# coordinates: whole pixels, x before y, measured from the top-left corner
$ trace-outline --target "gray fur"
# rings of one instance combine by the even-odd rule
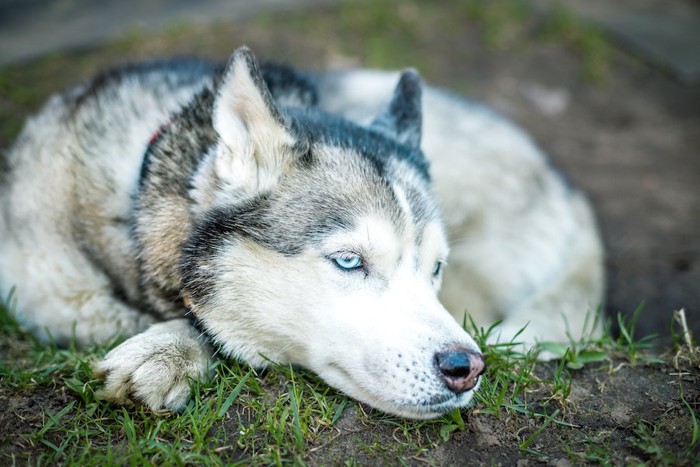
[[[290,149],[294,160],[273,192],[263,192],[242,202],[212,209],[195,217],[189,208],[191,180],[205,156],[219,139],[212,125],[211,115],[217,90],[204,89],[179,113],[175,115],[147,150],[133,214],[134,236],[139,253],[142,286],[147,305],[161,318],[169,319],[183,316],[182,293],[196,300],[202,290],[211,290],[214,284],[207,284],[206,274],[197,273],[197,264],[207,265],[211,254],[216,254],[218,243],[233,241],[240,235],[286,255],[293,255],[321,240],[325,233],[350,227],[357,216],[378,210],[400,227],[399,207],[387,180],[402,181],[399,173],[388,174],[389,161],[393,158],[415,164],[422,178],[427,179],[427,170],[420,149],[404,145],[384,132],[377,133],[336,117],[308,109],[284,108],[278,106],[264,83],[262,75],[252,54],[248,50],[242,54],[251,71],[251,75],[271,114],[278,123],[293,132],[296,142]],[[410,190],[414,215],[429,213],[429,220],[436,216],[433,204],[424,194]],[[318,157],[316,147],[337,147],[345,150],[344,158],[328,161]],[[399,108],[406,85],[401,85],[393,106]],[[414,120],[411,132],[420,132]]]
[[[17,321],[40,337],[86,345],[120,335],[130,338],[93,366],[106,383],[101,396],[122,404],[133,397],[153,408],[180,409],[188,399],[187,378],[206,378],[212,351],[201,329],[223,353],[260,367],[270,360],[307,366],[338,388],[381,409],[412,417],[429,417],[469,403],[484,363],[479,356],[467,380],[446,383],[452,376],[436,372],[434,357],[448,346],[477,356],[477,346],[443,309],[435,297],[446,247],[435,203],[431,200],[427,161],[420,149],[420,86],[416,73],[407,72],[378,124],[366,127],[314,109],[318,96],[310,77],[274,64],[261,69],[251,51],[241,47],[224,67],[195,60],[134,65],[104,73],[85,85],[52,99],[28,124],[9,155],[7,176],[0,188],[3,209],[0,221],[0,284],[4,293],[17,284]],[[411,355],[411,368],[390,362],[398,355]],[[379,348],[355,350],[358,335]],[[418,380],[409,392],[402,385],[408,371]],[[387,318],[395,322],[391,336],[384,336]],[[341,267],[340,259],[359,260],[352,268]],[[427,346],[411,342],[417,338],[434,342]],[[186,320],[196,318],[197,330]]]
[[[461,151],[468,136],[461,128],[447,132],[451,124],[485,118],[430,90],[425,94],[415,71],[370,82],[379,86],[372,90],[331,74],[320,78],[275,65],[259,67],[250,49],[240,48],[225,67],[198,60],[153,63],[117,69],[50,100],[27,125],[7,157],[7,173],[0,187],[0,292],[6,294],[16,284],[18,322],[40,338],[87,345],[120,335],[131,337],[94,365],[96,373],[107,381],[102,396],[120,403],[133,398],[153,408],[182,409],[188,398],[187,378],[206,378],[211,351],[208,340],[190,326],[192,317],[223,354],[262,368],[271,361],[306,366],[340,390],[383,411],[410,417],[429,418],[470,403],[484,365],[476,344],[437,300],[448,244],[430,180],[426,147],[439,176],[451,185],[437,187],[452,223],[464,234],[454,247],[470,281],[452,287],[483,299],[480,305],[505,311],[533,283],[538,304],[578,303],[598,290],[599,249],[587,205],[528,153],[526,168],[504,187],[505,204],[491,185],[484,189],[479,163],[458,174],[439,157]],[[489,231],[469,231],[477,222],[470,199],[478,199],[482,219],[492,212],[501,215],[488,226],[506,226],[511,219],[525,219],[518,228],[551,240],[512,250],[526,258],[533,250],[552,260],[567,245],[578,245],[561,268],[562,285],[553,297],[537,294],[553,288],[530,278],[551,277],[552,267],[529,270],[530,261],[513,262],[513,271],[501,267],[512,258],[490,243]],[[457,382],[435,365],[437,355],[455,351],[474,364]],[[538,195],[533,223],[518,202]],[[491,256],[472,261],[482,244]],[[355,92],[369,100],[353,103]],[[516,274],[525,264],[525,281]],[[461,178],[476,182],[463,188]],[[570,231],[581,233],[574,243]],[[351,103],[334,110],[337,102]],[[489,116],[490,124],[504,126]]]
[[[420,149],[422,120],[421,109],[421,85],[418,73],[414,70],[406,70],[401,74],[392,98],[387,107],[372,123],[371,127],[384,132],[410,147]]]

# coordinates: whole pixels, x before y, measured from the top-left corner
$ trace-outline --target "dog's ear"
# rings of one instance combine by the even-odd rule
[[[293,156],[295,139],[273,99],[264,81],[255,56],[246,46],[236,50],[229,61],[220,83],[213,107],[213,127],[220,137],[213,168],[218,180],[217,186],[237,193],[236,197],[243,198],[268,190],[275,184]]]
[[[413,69],[406,69],[401,75],[390,102],[383,112],[378,115],[371,124],[371,128],[381,131],[402,143],[416,149],[420,149],[422,127],[421,80],[417,71]]]

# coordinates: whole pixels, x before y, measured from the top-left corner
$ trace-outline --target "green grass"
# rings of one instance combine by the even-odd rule
[[[600,29],[584,22],[563,6],[558,3],[546,19],[542,32],[542,37],[548,40],[566,44],[582,58],[584,75],[592,82],[601,82],[605,80],[609,72],[610,60],[612,48]]]
[[[321,444],[336,435],[334,427],[345,411],[357,404],[337,393],[308,372],[278,365],[261,374],[235,362],[218,361],[213,365],[214,377],[207,383],[192,381],[192,399],[182,413],[152,412],[140,406],[117,407],[99,399],[100,382],[91,373],[90,362],[106,353],[110,346],[101,346],[81,351],[74,348],[61,349],[35,341],[22,333],[4,307],[0,312],[3,341],[20,341],[22,348],[14,350],[25,355],[18,363],[2,359],[0,370],[4,387],[16,394],[31,393],[47,388],[68,393],[66,405],[45,411],[40,430],[22,435],[23,445],[44,449],[32,449],[31,463],[46,464],[64,463],[93,464],[138,464],[149,463],[222,465],[233,462],[275,464],[300,461],[312,444]],[[439,430],[446,425],[465,429],[459,412],[440,420],[414,423],[357,407],[362,423],[369,425],[391,425],[409,441],[416,430],[430,425]],[[422,450],[422,445],[409,443],[402,452],[414,455]]]
[[[536,350],[524,354],[514,351],[512,344],[488,347],[484,344],[491,330],[470,325],[470,331],[485,352],[489,368],[471,409],[456,410],[436,420],[422,421],[405,420],[374,411],[334,391],[308,371],[276,365],[261,374],[232,360],[213,363],[213,378],[207,382],[192,381],[192,399],[181,413],[153,412],[139,405],[117,407],[99,399],[100,382],[91,373],[90,362],[104,355],[113,344],[84,350],[56,348],[36,341],[22,332],[4,306],[0,311],[1,338],[0,374],[4,393],[13,397],[40,395],[46,406],[37,429],[19,434],[20,457],[33,464],[127,464],[210,465],[247,464],[304,464],[313,452],[333,444],[342,433],[337,425],[349,416],[357,433],[352,452],[338,454],[349,464],[358,462],[357,455],[392,464],[408,458],[431,462],[433,451],[459,434],[468,432],[473,417],[513,427],[515,445],[522,455],[539,459],[554,433],[558,437],[582,428],[571,421],[577,405],[570,401],[576,375],[583,367],[607,365],[613,358],[622,356],[627,364],[655,364],[640,358],[638,345],[645,340],[629,343],[634,334],[630,327],[620,340],[605,337],[572,343],[566,354],[596,352],[606,355],[606,362],[575,360],[583,365],[571,368],[567,358],[546,365],[537,361]],[[611,464],[611,452],[603,430],[561,441],[561,455],[573,460]],[[662,464],[682,460],[657,441],[658,427],[639,418],[628,443],[646,458]],[[692,438],[684,453],[691,458],[700,436],[697,419],[689,402],[683,399],[693,424]]]

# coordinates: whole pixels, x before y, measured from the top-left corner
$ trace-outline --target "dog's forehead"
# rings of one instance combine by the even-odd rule
[[[289,123],[300,140],[306,141],[317,147],[323,146],[344,149],[361,155],[364,160],[375,165],[380,172],[384,171],[388,163],[392,160],[402,160],[409,164],[427,182],[429,178],[427,161],[420,149],[410,147],[401,143],[375,128],[363,126],[335,115],[315,111],[311,112],[307,109],[293,108],[286,110]]]
[[[397,231],[403,232],[408,229],[418,234],[426,224],[438,217],[436,205],[432,198],[427,180],[419,170],[409,162],[389,154],[383,154],[383,163],[379,167],[374,159],[369,159],[359,150],[317,144],[314,149],[316,164],[310,170],[310,177],[318,188],[317,197],[336,204],[337,212],[344,212],[353,217],[349,221],[367,216],[378,216],[391,221]]]
[[[426,180],[408,163],[399,159],[394,160],[389,156],[381,171],[362,155],[347,148],[330,147],[320,145],[314,148],[316,163],[306,174],[312,182],[301,183],[302,186],[315,186],[314,195],[304,201],[309,205],[315,206],[314,213],[308,216],[309,224],[306,229],[307,246],[322,245],[327,248],[340,250],[354,248],[380,262],[384,260],[389,264],[407,252],[422,263],[434,261],[436,256],[444,257],[447,249],[441,221]]]
[[[287,255],[294,255],[317,245],[338,232],[354,230],[360,221],[369,217],[380,218],[389,223],[397,234],[403,237],[410,234],[412,243],[420,243],[426,225],[438,216],[429,191],[427,175],[409,161],[391,152],[391,146],[385,148],[387,152],[368,157],[363,146],[356,148],[316,141],[311,146],[309,160],[302,161],[286,173],[272,190],[237,206],[215,209],[206,215],[197,231],[214,247],[219,243],[238,237],[245,237],[265,247]]]

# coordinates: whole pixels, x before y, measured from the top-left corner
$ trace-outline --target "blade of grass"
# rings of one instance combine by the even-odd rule
[[[293,431],[295,438],[297,442],[297,448],[300,450],[304,448],[305,442],[301,428],[299,414],[299,408],[297,400],[295,393],[295,387],[291,386],[289,389],[291,408],[292,406],[293,426]]]
[[[48,414],[49,420],[48,422],[44,424],[37,434],[37,437],[41,437],[49,430],[58,424],[59,420],[67,413],[72,409],[75,404],[75,401],[72,402],[55,414]]]
[[[217,413],[218,417],[223,417],[226,413],[236,398],[240,393],[242,391],[243,387],[251,375],[253,370],[248,371],[234,388],[233,390],[219,409]]]
[[[540,434],[549,426],[555,417],[559,414],[559,410],[557,410],[550,416],[548,416],[544,423],[529,437],[523,442],[519,446],[519,450],[526,450],[528,447],[534,440]]]

